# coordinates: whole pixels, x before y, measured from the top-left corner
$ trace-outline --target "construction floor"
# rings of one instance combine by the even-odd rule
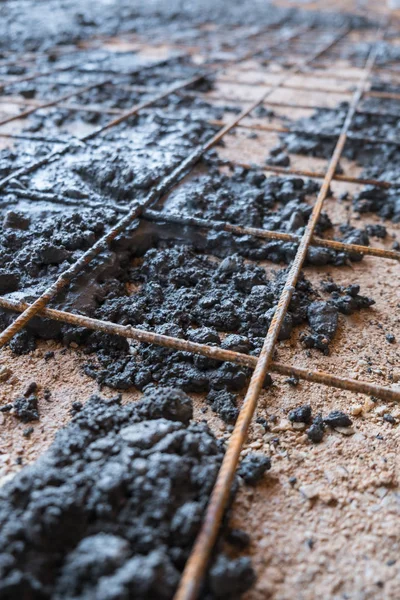
[[[34,210],[41,211],[40,202],[53,202],[56,217],[64,208],[50,200],[50,180],[29,171],[29,165],[52,152],[62,150],[56,162],[68,164],[68,147],[86,136],[100,138],[113,119],[119,135],[140,145],[141,134],[135,134],[135,115],[167,112],[172,120],[176,110],[186,110],[184,119],[204,122],[216,132],[237,121],[212,148],[222,174],[232,173],[232,165],[254,168],[269,177],[296,176],[324,183],[331,158],[324,153],[312,155],[287,152],[289,163],[268,161],[283,138],[302,119],[310,119],[319,109],[346,110],[359,91],[356,112],[377,110],[400,116],[400,65],[397,59],[377,58],[372,65],[370,50],[383,39],[396,50],[400,47],[400,16],[382,3],[280,3],[279,9],[300,8],[306,16],[296,23],[226,25],[210,22],[173,28],[156,23],[153,29],[109,35],[92,33],[78,43],[0,54],[0,150],[16,151],[15,171],[0,172],[0,195],[2,220],[13,194],[12,210],[23,210],[33,187],[38,194]],[[374,299],[375,305],[350,315],[340,314],[338,329],[327,354],[300,343],[304,324],[293,328],[290,338],[275,343],[274,361],[311,372],[319,372],[392,390],[386,399],[342,387],[295,378],[295,384],[271,369],[274,385],[262,389],[241,457],[255,451],[271,457],[271,468],[254,487],[241,483],[230,514],[230,526],[246,531],[251,540],[243,555],[250,556],[257,578],[244,600],[394,599],[400,598],[400,512],[399,471],[400,407],[394,395],[400,393],[400,263],[399,259],[400,219],[385,218],[375,212],[358,213],[352,200],[373,179],[379,188],[384,178],[365,174],[362,164],[346,155],[329,181],[331,193],[324,199],[323,208],[333,226],[319,236],[329,240],[339,240],[341,223],[358,229],[381,224],[388,230],[385,238],[370,236],[370,247],[386,251],[366,254],[361,261],[345,261],[344,266],[307,264],[301,270],[315,289],[331,277],[338,286],[360,285],[360,293]],[[39,457],[50,446],[57,431],[71,420],[71,406],[100,391],[103,397],[113,398],[117,390],[86,375],[87,356],[82,345],[51,339],[36,339],[36,348],[20,355],[5,345],[0,354],[0,405],[6,405],[23,395],[31,382],[37,382],[39,419],[27,425],[9,412],[0,412],[0,476],[3,484]],[[326,428],[322,443],[312,444],[302,425],[294,429],[288,415],[292,409],[309,403],[314,415],[342,411],[351,417],[352,426],[343,430]],[[206,420],[217,437],[228,442],[233,428],[207,407],[205,393],[192,393],[196,421]],[[186,90],[174,61],[180,55],[190,56],[191,68],[187,78],[197,78],[193,65],[213,76],[213,85]],[[157,209],[174,205],[174,196],[208,167],[194,163],[168,193],[159,193]],[[380,150],[379,133],[353,132],[360,144],[375,148],[377,169],[386,155]],[[130,52],[137,70],[157,68],[165,82],[143,75],[137,84],[129,82]],[[34,286],[26,293],[3,293],[1,300],[14,302],[17,312],[24,312],[18,301],[35,301]],[[168,164],[153,187],[176,166],[164,145],[154,162]],[[372,22],[368,28],[340,23],[339,12]],[[136,401],[142,393],[134,386],[120,390],[124,403]],[[287,262],[256,261],[270,277]],[[66,296],[51,307],[76,313],[72,300]],[[399,125],[380,142],[400,145]],[[319,11],[319,22],[312,31],[307,24],[307,15]],[[82,70],[70,68],[75,55],[86,67]],[[306,202],[313,207],[319,192],[307,195]],[[44,143],[47,151],[39,156],[32,147]],[[87,200],[70,198],[75,211]],[[18,74],[6,70],[12,64],[25,67]],[[183,97],[198,101],[192,106],[178,103]],[[246,393],[246,388],[239,390],[238,409]],[[110,70],[102,71],[101,61],[112,63]],[[55,57],[46,65],[44,57],[52,51]],[[267,419],[268,429],[255,419]],[[99,202],[98,197],[90,195],[88,201]],[[46,289],[39,286],[36,298]],[[194,149],[187,141],[188,154]],[[119,203],[129,208],[129,200]]]

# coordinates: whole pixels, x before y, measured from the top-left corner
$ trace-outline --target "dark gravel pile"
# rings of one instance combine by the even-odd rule
[[[105,400],[93,395],[65,429],[60,430],[49,450],[33,465],[25,468],[0,490],[0,597],[5,600],[73,600],[95,598],[101,600],[143,599],[166,600],[172,597],[200,524],[223,454],[221,446],[204,423],[191,423],[192,407],[190,399],[181,391],[161,387],[148,393],[139,403],[121,406],[119,399]],[[254,573],[248,558],[231,560],[218,553],[208,577],[204,598],[238,598],[254,583]],[[258,473],[253,475],[259,477],[269,466],[258,464]]]

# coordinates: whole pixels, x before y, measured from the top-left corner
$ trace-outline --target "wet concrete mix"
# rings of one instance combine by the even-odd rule
[[[118,396],[110,401],[94,396],[82,406],[77,404],[70,424],[58,433],[50,449],[34,465],[25,468],[0,490],[0,596],[5,598],[62,599],[171,598],[199,527],[223,454],[223,446],[203,423],[192,423],[192,405],[185,392],[206,392],[208,404],[230,425],[238,415],[237,396],[244,390],[251,373],[246,368],[201,357],[35,318],[9,345],[16,354],[34,350],[36,338],[61,340],[66,345],[76,342],[88,357],[85,372],[100,383],[120,390],[135,387],[145,393],[142,401],[123,407]],[[144,221],[131,227],[54,301],[51,306],[257,356],[275,310],[287,273],[285,266],[269,276],[264,268],[246,259],[289,264],[296,251],[295,243],[259,242],[247,236],[235,237],[222,231],[200,232],[194,229]],[[135,128],[118,127],[103,137],[75,147],[64,160],[51,163],[9,185],[0,198],[0,293],[15,299],[33,300],[116,222],[133,198],[140,199],[193,149],[215,132],[204,120],[221,118],[221,110],[204,102],[175,95],[159,103],[154,113],[133,118],[127,123]],[[211,151],[202,162],[198,173],[171,194],[164,208],[165,212],[185,211],[188,215],[301,234],[311,210],[306,198],[318,190],[314,181],[286,177],[266,179],[258,169],[239,169],[222,174],[219,158]],[[279,338],[288,340],[297,326],[308,326],[299,336],[303,345],[327,353],[338,327],[339,313],[346,315],[373,305],[373,300],[362,295],[357,284],[344,287],[332,283],[317,291],[303,275],[297,286]],[[244,536],[225,527],[205,585],[202,598],[238,598],[253,584],[255,576],[248,558],[231,559],[221,550],[222,541],[242,549]],[[124,20],[89,18],[84,8],[55,31],[53,42],[69,42],[96,32],[115,33],[135,19],[137,29],[160,23],[166,15],[138,15],[129,2]],[[92,125],[104,125],[107,117],[53,109],[49,115],[38,114],[30,120],[24,131],[49,136],[70,135],[68,126],[78,119]],[[11,150],[1,150],[1,178],[54,150],[49,144],[21,141]],[[271,465],[267,456],[250,454],[242,461],[232,493],[241,481],[254,486]],[[145,96],[120,90],[117,98],[104,87],[86,94],[85,101],[125,109]],[[4,409],[28,424],[39,417],[36,390],[32,388]],[[314,247],[308,254],[308,263],[341,265],[361,258]],[[129,78],[129,83],[159,85],[167,82],[163,68],[150,69],[145,80]],[[19,42],[25,49],[42,47],[45,36],[25,31]],[[368,244],[367,231],[342,229],[342,240]],[[15,34],[20,18],[7,6],[10,48],[17,45]],[[19,90],[32,98],[43,93],[43,86],[23,84]],[[175,66],[185,78],[193,72],[194,66],[178,60]],[[331,228],[329,217],[323,213],[317,228],[319,235]],[[0,324],[3,329],[15,317],[2,310]],[[278,20],[288,13],[274,8],[269,19]],[[61,21],[62,10],[54,12],[54,23]],[[176,30],[176,19],[171,17],[170,27]],[[233,105],[222,110],[238,112]]]

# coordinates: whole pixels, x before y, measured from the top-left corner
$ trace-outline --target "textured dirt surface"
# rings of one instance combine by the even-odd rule
[[[392,403],[274,376],[273,385],[263,390],[243,458],[256,451],[258,458],[249,458],[242,466],[242,479],[228,524],[249,534],[250,545],[243,554],[250,557],[258,579],[245,600],[397,599],[400,594],[398,553],[400,498],[398,489],[400,408]],[[227,120],[276,80],[284,62],[316,49],[299,43],[289,54],[285,47],[228,70],[213,84],[197,88],[197,99],[175,95],[156,107],[157,112],[134,119],[107,136],[107,149],[99,142],[76,148],[67,164],[61,161],[21,179],[1,192],[2,234],[8,245],[2,270],[11,264],[19,281],[0,276],[1,292],[34,297],[102,233],[100,222],[111,225],[134,194],[140,197],[197,143],[215,130],[207,121]],[[324,172],[333,138],[315,138],[315,130],[337,134],[345,109],[337,105],[348,100],[374,32],[354,33],[322,60],[315,78],[293,77],[291,83],[311,90],[281,88],[267,100],[311,105],[310,110],[265,105],[248,118],[218,148],[219,157],[233,162],[256,164],[273,178],[265,183],[259,171],[236,171],[238,180],[231,180],[233,169],[207,160],[196,173],[197,180],[187,179],[164,201],[165,211],[186,210],[188,214],[301,234],[320,180],[282,187],[267,167],[277,163]],[[36,331],[58,341],[22,337],[14,350],[28,352],[20,355],[7,348],[0,356],[0,404],[11,409],[0,413],[0,480],[12,488],[12,476],[44,454],[62,425],[68,425],[80,402],[84,403],[93,392],[112,399],[116,391],[88,376],[88,356],[80,337],[36,321]],[[329,356],[303,342],[313,322],[308,318],[296,322],[288,339],[279,341],[276,356],[280,361],[400,388],[400,263],[374,258],[349,263],[346,256],[335,267],[336,254],[309,263],[303,270],[320,302],[333,300],[325,282],[332,280],[344,289],[359,283],[362,293],[376,301],[373,306],[350,315],[336,314],[338,328],[329,344]],[[400,233],[397,192],[366,192],[358,185],[334,181],[319,234],[339,238],[354,234],[353,226],[378,247],[395,248]],[[105,271],[99,262],[84,291],[85,279],[57,302],[61,306],[132,321],[136,315],[116,309],[132,293],[143,299],[142,280],[160,272],[135,260],[129,237],[106,258]],[[54,108],[1,127],[0,132],[70,139],[72,135],[84,135],[114,116]],[[397,182],[398,149],[386,143],[376,162],[369,145],[362,154],[349,147],[340,165],[346,175],[366,175]],[[195,63],[207,36],[207,50],[225,56],[223,43],[213,45],[214,28],[201,38],[198,28],[178,33],[172,18],[167,31],[175,31],[175,43],[166,43],[159,16],[153,21],[154,39],[165,43],[150,59],[162,60],[186,44],[193,48]],[[73,77],[50,78],[6,87],[5,117],[16,110],[15,97],[31,103],[73,90]],[[233,249],[249,259],[258,259],[257,268],[240,266],[242,280],[246,271],[273,280],[273,272],[285,267],[295,248],[278,245],[263,254],[245,239]],[[221,243],[197,236],[197,229],[164,227],[162,238],[191,239],[201,256],[209,251],[211,263],[202,279],[211,288],[217,263],[232,251],[233,236]],[[54,149],[52,144],[0,138],[4,149],[0,177]],[[125,84],[159,87],[178,78],[191,76],[195,64],[178,61],[150,68],[144,75],[125,75]],[[147,97],[149,92],[121,89],[117,95],[104,86],[78,98],[85,104],[99,104],[108,110],[125,109]],[[196,421],[206,421],[217,438],[227,441],[232,427],[212,411],[224,402],[190,390]],[[124,59],[95,50],[80,76],[80,85],[90,84],[101,62],[111,71],[124,72]],[[397,118],[371,120],[358,117],[355,129],[357,134],[393,137]],[[324,425],[320,443],[310,441],[308,411],[292,412],[308,404],[316,422],[339,410],[351,419]],[[397,58],[396,30],[380,51],[379,64],[384,67]],[[367,110],[397,110],[398,102],[367,97],[362,104]],[[385,72],[374,79],[374,90],[395,90],[397,75]],[[164,307],[149,290],[150,327],[157,327]],[[270,133],[264,127],[296,127],[308,128],[307,135]],[[141,395],[137,388],[122,389],[122,404],[130,407]],[[141,239],[142,249],[159,239],[151,223]],[[87,38],[100,26],[81,18],[80,37]],[[201,268],[183,253],[183,264],[197,280]],[[236,534],[236,544],[225,543],[227,555],[238,556],[242,534]],[[267,469],[271,457],[271,468],[255,486],[252,480],[260,465]],[[220,583],[230,568],[217,564],[214,580]],[[42,43],[33,35],[22,40],[26,50]],[[102,33],[117,33],[122,24],[109,21]],[[49,239],[42,249],[35,246],[38,229]],[[140,45],[147,61],[143,34],[125,42]],[[129,380],[129,374],[118,368],[116,384]],[[161,361],[163,352],[146,352],[147,360]],[[186,336],[190,322],[175,315]],[[228,328],[212,323],[223,341]],[[235,298],[234,274],[231,291],[226,281],[224,291]],[[106,357],[106,377],[116,355]],[[241,387],[235,401],[237,411],[245,390]],[[332,107],[336,112],[313,111],[316,106]],[[76,557],[66,564],[65,584]],[[150,26],[144,16],[137,29]],[[64,40],[72,41],[67,23]],[[94,543],[90,548],[99,559],[98,548]],[[83,211],[81,206],[90,201],[94,205]],[[251,289],[242,291],[241,304]],[[153,253],[152,259],[157,267],[159,255]],[[176,303],[175,289],[168,302]],[[116,40],[104,44],[108,51]],[[252,341],[251,352],[260,347]],[[182,288],[192,289],[193,280]],[[210,325],[196,321],[195,327]]]

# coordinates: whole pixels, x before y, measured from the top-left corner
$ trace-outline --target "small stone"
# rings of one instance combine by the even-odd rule
[[[363,409],[363,406],[359,404],[355,405],[353,405],[350,409],[350,414],[353,416],[357,416],[361,414]]]
[[[27,427],[23,432],[23,436],[27,438],[29,438],[32,433],[33,433],[34,429],[33,427]]]
[[[260,449],[263,444],[262,440],[256,440],[256,441],[249,444],[249,447],[253,449]]]
[[[319,495],[319,490],[317,486],[312,484],[309,485],[301,486],[299,488],[300,493],[309,500],[317,498]]]
[[[256,422],[257,423],[253,424],[253,434],[258,438],[265,434],[265,428],[260,424]]]
[[[392,379],[394,383],[396,383],[400,382],[400,371],[393,371]]]
[[[367,398],[364,403],[363,407],[363,411],[366,412],[370,412],[376,405],[374,401],[370,398]]]
[[[353,435],[355,432],[354,428],[350,427],[335,427],[334,430],[343,435],[348,436]]]
[[[386,341],[389,343],[393,344],[396,340],[395,336],[392,334],[390,333],[386,335]]]
[[[292,426],[288,419],[281,419],[279,423],[273,427],[271,429],[272,432],[277,432],[291,430],[292,428]]]
[[[389,413],[385,413],[383,416],[383,420],[391,424],[396,424],[396,420],[393,416],[393,415]]]
[[[381,405],[375,408],[375,414],[379,416],[383,416],[384,414],[388,412],[388,406],[386,405]]]
[[[12,371],[7,367],[3,366],[1,367],[0,368],[0,382],[4,382],[4,381],[8,380],[12,373]]]
[[[306,423],[302,422],[296,423],[298,422],[294,422],[293,424],[292,422],[292,428],[297,431],[303,431],[306,427]]]

